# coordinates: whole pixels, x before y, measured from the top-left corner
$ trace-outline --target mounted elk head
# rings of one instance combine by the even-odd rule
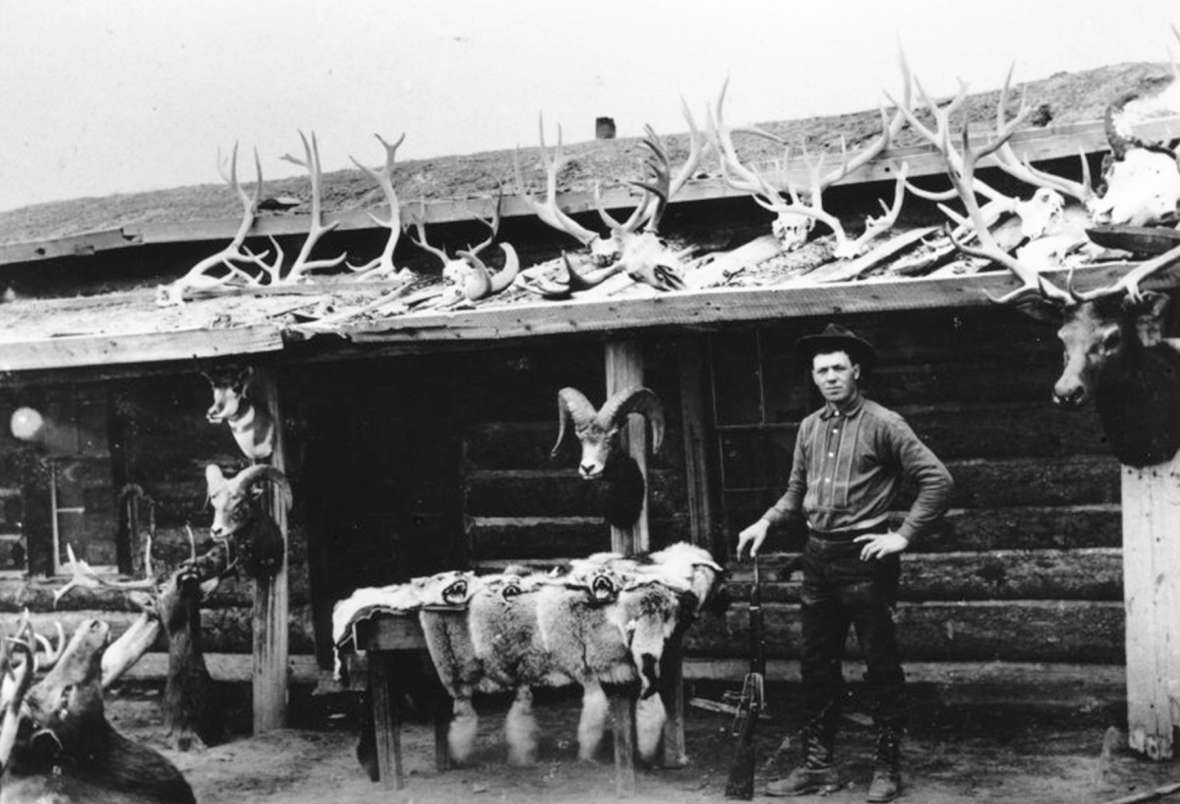
[[[209,501],[214,513],[209,535],[230,545],[231,563],[240,560],[247,573],[254,579],[271,577],[281,566],[285,553],[285,543],[279,527],[264,508],[262,499],[263,483],[269,481],[275,484],[279,496],[287,507],[291,505],[290,487],[285,475],[278,469],[268,466],[252,466],[230,478],[226,478],[219,467],[211,464],[206,467],[206,478]]]
[[[977,199],[974,174],[977,161],[1001,148],[1014,130],[1020,114],[989,143],[971,147],[967,127],[962,131],[962,155],[950,148],[948,127],[940,120],[941,149],[949,177],[967,213],[967,221],[979,245],[970,245],[950,233],[955,246],[966,254],[990,260],[1010,270],[1022,283],[1018,289],[992,301],[1021,305],[1030,314],[1060,323],[1058,335],[1063,344],[1064,370],[1053,389],[1054,402],[1064,408],[1080,408],[1093,398],[1107,437],[1118,460],[1130,466],[1146,466],[1172,459],[1180,445],[1180,418],[1174,414],[1180,407],[1180,352],[1161,336],[1163,315],[1168,299],[1160,294],[1140,292],[1139,283],[1151,275],[1180,262],[1180,247],[1128,268],[1128,272],[1111,285],[1083,293],[1072,288],[1072,277],[1064,290],[1038,274],[1037,267],[1009,254],[997,244]]]
[[[235,441],[245,456],[255,462],[268,460],[273,454],[275,437],[275,424],[269,413],[250,398],[249,389],[253,374],[253,368],[249,366],[227,366],[203,371],[202,375],[209,381],[212,391],[213,402],[206,412],[206,420],[212,423],[223,422],[228,425]]]
[[[106,683],[104,668],[108,654],[119,647],[118,641],[108,647],[110,628],[103,620],[85,620],[78,626],[57,665],[42,679],[24,692],[20,708],[21,721],[15,745],[4,756],[3,792],[5,800],[80,802],[90,801],[195,802],[191,788],[174,765],[153,749],[133,742],[119,734],[104,717],[103,690]],[[8,732],[10,722],[6,719],[3,731]]]

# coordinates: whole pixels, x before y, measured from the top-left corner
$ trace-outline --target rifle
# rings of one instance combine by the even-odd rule
[[[727,799],[751,800],[753,796],[755,767],[756,762],[754,740],[757,723],[760,715],[765,707],[764,687],[765,667],[765,652],[758,558],[753,556],[753,583],[751,588],[749,604],[749,626],[751,645],[751,663],[750,670],[745,677],[734,725],[734,732],[738,739],[733,761],[730,767],[725,793]]]

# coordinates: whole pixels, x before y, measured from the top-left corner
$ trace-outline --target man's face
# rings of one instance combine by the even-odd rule
[[[812,376],[815,383],[827,401],[840,405],[855,396],[860,375],[860,366],[853,364],[848,354],[842,350],[828,353],[818,353],[813,358]]]

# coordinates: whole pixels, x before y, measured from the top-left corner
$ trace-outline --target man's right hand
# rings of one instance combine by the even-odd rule
[[[739,540],[737,550],[737,558],[741,560],[744,549],[749,545],[751,558],[756,555],[766,537],[770,523],[765,519],[761,519],[739,532]]]

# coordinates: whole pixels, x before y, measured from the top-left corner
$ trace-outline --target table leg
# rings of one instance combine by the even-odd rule
[[[635,750],[635,719],[636,701],[635,690],[622,691],[616,690],[608,693],[613,725],[614,753],[616,776],[616,789],[618,797],[629,797],[634,795],[636,791]]]
[[[683,673],[682,661],[683,651],[681,639],[673,639],[666,644],[661,663],[661,687],[660,692],[667,714],[667,718],[663,731],[663,766],[670,768],[679,768],[687,766],[689,760],[686,752]]]
[[[385,789],[403,789],[404,783],[400,744],[400,723],[396,703],[393,699],[391,687],[391,658],[382,652],[370,651],[368,655],[369,679],[369,690],[373,712],[379,777]]]

